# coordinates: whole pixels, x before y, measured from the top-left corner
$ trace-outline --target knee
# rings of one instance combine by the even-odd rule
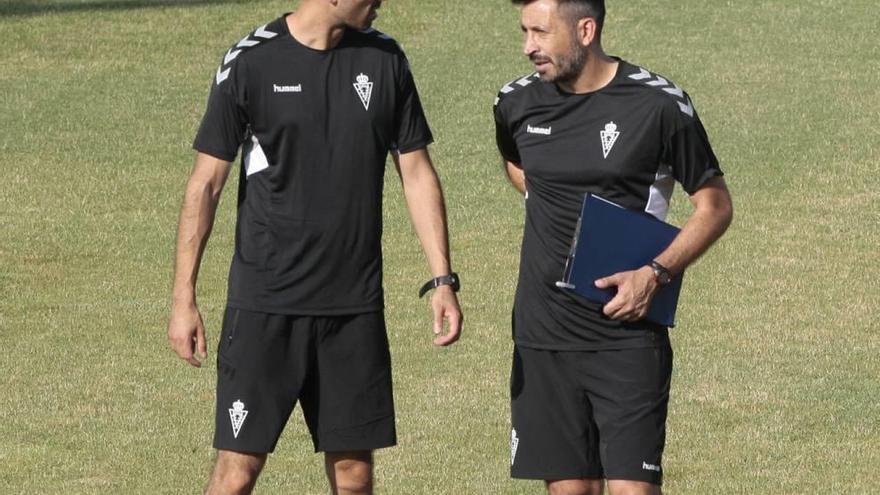
[[[609,491],[610,495],[661,495],[661,491],[660,486],[651,484],[650,483],[630,481],[620,481],[617,480],[609,482]]]
[[[603,486],[601,480],[585,479],[577,480],[565,480],[547,481],[547,490],[550,495],[601,495]]]
[[[334,464],[335,472],[336,486],[341,493],[371,493],[372,485],[372,466],[368,463],[356,460],[347,459],[338,461]]]
[[[327,472],[334,494],[372,494],[372,452],[349,452],[347,453],[327,453],[325,459]]]
[[[265,456],[250,456],[221,452],[218,456],[208,493],[249,493],[253,489],[265,460]]]

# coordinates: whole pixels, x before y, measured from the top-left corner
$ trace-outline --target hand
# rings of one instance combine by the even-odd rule
[[[614,320],[632,322],[643,319],[647,313],[654,295],[659,287],[654,275],[653,271],[650,267],[646,266],[637,270],[621,272],[595,281],[596,287],[603,289],[616,286],[617,290],[616,296],[603,307],[603,314]]]
[[[439,346],[449,346],[459,339],[463,321],[463,316],[455,293],[450,286],[444,285],[435,289],[431,299],[434,320],[433,325],[433,331],[436,336],[433,341],[434,345]],[[444,320],[448,321],[448,330],[446,334],[442,334],[444,325]]]
[[[194,355],[194,351],[198,350],[198,355],[203,361],[207,356],[205,329],[201,316],[195,304],[173,304],[168,327],[168,337],[172,348],[180,358],[195,367],[201,367],[201,362]]]

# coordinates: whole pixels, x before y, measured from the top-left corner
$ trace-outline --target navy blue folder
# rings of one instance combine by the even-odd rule
[[[652,260],[669,246],[680,230],[646,213],[627,209],[592,194],[585,194],[580,220],[572,243],[572,247],[562,280],[555,285],[561,288],[570,290],[590,300],[605,304],[615,296],[616,288],[602,289],[595,287],[595,280],[620,272],[632,270],[650,264]],[[669,327],[674,326],[676,308],[683,276],[679,273],[668,285],[661,287],[655,295],[646,317],[649,321]]]

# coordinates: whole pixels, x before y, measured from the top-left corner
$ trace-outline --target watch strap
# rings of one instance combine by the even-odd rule
[[[666,285],[670,283],[672,279],[671,272],[665,267],[661,264],[655,260],[651,260],[650,266],[654,272],[655,278],[660,285]]]
[[[460,280],[457,273],[453,272],[451,274],[433,278],[423,285],[420,289],[418,294],[419,298],[423,297],[427,292],[438,287],[445,285],[451,286],[454,292],[458,292],[460,289]]]

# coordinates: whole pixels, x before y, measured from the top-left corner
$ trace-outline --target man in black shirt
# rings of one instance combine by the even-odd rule
[[[687,267],[724,233],[732,218],[731,201],[716,158],[689,96],[672,81],[604,53],[600,42],[605,13],[603,0],[512,0],[522,6],[521,18],[525,41],[524,51],[538,71],[503,86],[495,105],[497,141],[510,181],[526,197],[526,218],[513,320],[515,347],[511,386],[512,400],[511,467],[512,477],[546,480],[550,494],[599,494],[606,478],[611,494],[659,494],[672,357],[667,328],[643,320],[656,289]],[[600,288],[616,288],[616,296],[604,307],[556,286],[562,276],[585,193],[592,193],[623,206],[665,219],[675,181],[689,194],[695,209],[674,242],[649,265],[595,281]]]
[[[213,78],[210,99],[193,146],[198,152],[182,208],[178,234],[173,304],[168,333],[173,348],[181,358],[198,367],[206,355],[205,331],[195,301],[195,287],[201,256],[212,226],[219,197],[232,163],[242,147],[235,249],[229,276],[228,301],[218,353],[218,378],[214,445],[219,452],[207,493],[235,493],[251,491],[296,402],[300,401],[317,452],[322,450],[333,493],[370,493],[372,489],[372,450],[396,444],[389,352],[383,313],[381,240],[382,200],[385,160],[390,150],[401,177],[412,220],[427,257],[432,275],[435,345],[448,346],[458,339],[462,318],[456,296],[458,278],[451,272],[444,202],[440,185],[427,151],[432,139],[405,55],[393,39],[370,28],[381,0],[303,0],[297,11],[258,28],[227,50]]]

